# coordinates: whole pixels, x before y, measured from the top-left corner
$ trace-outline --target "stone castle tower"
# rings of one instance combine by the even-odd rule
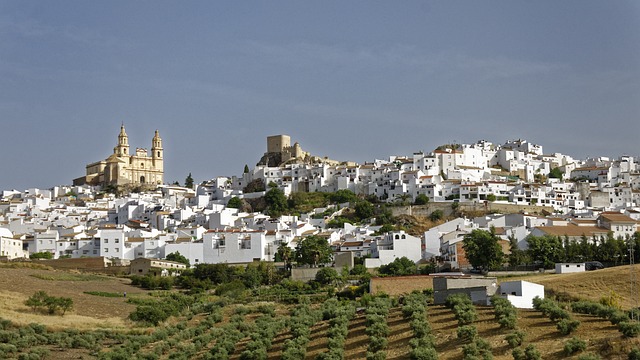
[[[157,129],[152,140],[151,155],[145,148],[136,148],[135,153],[131,154],[128,138],[123,124],[121,127],[117,144],[114,148],[113,154],[104,160],[86,165],[86,176],[74,180],[74,184],[78,185],[82,184],[99,185],[105,186],[110,185],[121,186],[125,185],[134,186],[154,186],[164,183],[163,154],[162,140]]]

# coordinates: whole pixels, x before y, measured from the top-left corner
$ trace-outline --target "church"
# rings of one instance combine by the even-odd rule
[[[81,184],[108,186],[155,186],[163,183],[164,181],[162,140],[157,129],[152,140],[151,155],[145,148],[136,148],[135,153],[131,154],[127,135],[123,123],[118,136],[118,142],[114,149],[113,154],[106,159],[86,165],[86,176],[74,180],[74,185],[83,185]]]

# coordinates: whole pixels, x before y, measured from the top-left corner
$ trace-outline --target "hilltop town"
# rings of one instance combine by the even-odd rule
[[[634,157],[576,159],[560,153],[545,154],[541,146],[522,140],[508,141],[501,145],[482,140],[474,144],[451,144],[439,146],[430,153],[421,152],[358,164],[311,155],[285,135],[267,137],[267,150],[256,166],[237,176],[219,177],[186,187],[163,184],[162,141],[157,130],[152,140],[151,157],[144,148],[130,155],[127,135],[123,124],[113,154],[105,160],[86,165],[86,176],[74,180],[74,186],[57,186],[50,189],[4,190],[0,204],[1,255],[9,260],[45,254],[53,258],[82,258],[101,257],[112,261],[125,262],[140,258],[163,259],[169,254],[178,252],[194,263],[248,263],[259,260],[275,262],[278,249],[283,244],[293,249],[304,236],[316,235],[327,239],[336,254],[347,253],[356,258],[364,258],[365,267],[373,268],[388,264],[397,258],[406,257],[417,263],[436,262],[442,267],[463,270],[471,267],[462,247],[463,237],[475,229],[492,229],[501,240],[505,254],[528,248],[527,239],[533,236],[555,236],[568,240],[604,243],[604,239],[628,239],[637,232],[640,214],[640,165]],[[348,194],[343,203],[298,209],[275,208],[264,200],[273,189],[294,204],[301,194],[326,193]],[[599,257],[603,261],[629,261],[626,249],[621,245],[609,258]],[[392,217],[408,220],[409,226],[388,225]],[[415,226],[416,218],[429,219],[427,226]],[[355,199],[367,205],[354,210]]]

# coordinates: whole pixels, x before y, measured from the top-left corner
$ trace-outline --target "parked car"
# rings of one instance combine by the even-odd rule
[[[588,271],[602,269],[604,268],[604,266],[601,262],[597,261],[587,261],[589,262],[585,262],[585,269]]]

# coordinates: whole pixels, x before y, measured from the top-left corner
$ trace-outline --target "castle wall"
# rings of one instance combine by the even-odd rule
[[[286,135],[276,135],[267,137],[267,152],[272,153],[280,153],[286,148],[290,147],[290,136]]]

